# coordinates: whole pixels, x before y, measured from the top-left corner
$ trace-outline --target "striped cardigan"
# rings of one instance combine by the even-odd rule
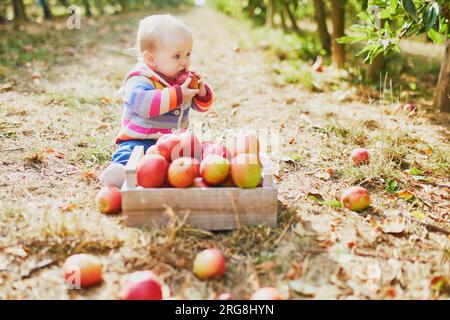
[[[211,107],[213,101],[214,95],[210,86],[206,84],[207,95],[203,97],[197,95],[190,102],[182,104],[182,93],[180,85],[166,82],[161,76],[146,66],[143,62],[139,62],[125,78],[124,82],[122,123],[121,128],[116,138],[116,143],[128,140],[151,139],[158,139],[162,134],[171,133],[178,129],[187,129],[189,122],[189,112],[191,108],[197,111],[202,112],[208,111]]]

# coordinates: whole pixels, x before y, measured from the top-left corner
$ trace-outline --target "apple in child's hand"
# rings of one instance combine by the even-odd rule
[[[345,190],[341,197],[341,202],[344,207],[350,210],[355,211],[362,211],[369,207],[371,203],[370,194],[365,188],[361,187],[352,187],[346,190]]]
[[[210,154],[203,159],[200,166],[200,174],[204,181],[211,185],[217,185],[225,181],[229,173],[230,169],[230,161],[224,157],[214,154]]]
[[[138,164],[136,173],[137,177],[137,184],[145,188],[156,188],[161,187],[165,183],[166,179],[167,172],[169,167],[169,163],[163,156],[155,154],[149,154],[141,158]]]
[[[176,147],[179,151],[178,152],[179,157],[190,157],[195,158],[199,160],[201,159],[202,150],[202,146],[198,138],[193,134],[188,131],[186,131],[179,134],[178,137],[180,141],[180,144]],[[174,160],[174,156],[172,156],[172,160]]]
[[[181,142],[179,138],[176,134],[167,134],[162,136],[157,140],[156,144],[158,152],[169,162],[170,162],[179,157],[179,153],[174,151],[174,149],[179,152],[179,149],[175,149],[180,143]]]
[[[203,147],[202,158],[204,158],[210,154],[216,154],[228,159],[229,160],[231,160],[231,154],[229,150],[225,147],[221,145],[216,143],[208,142]]]
[[[102,281],[102,265],[99,259],[93,255],[87,254],[76,254],[67,258],[63,266],[64,276],[68,289],[83,288],[89,287],[98,283]]]
[[[276,289],[272,287],[264,287],[254,292],[250,299],[251,300],[281,300],[283,299],[281,293]]]
[[[370,162],[370,156],[368,150],[364,148],[357,148],[353,150],[351,154],[351,158],[353,162],[356,166],[360,166],[364,164],[369,164]]]
[[[230,147],[231,155],[233,156],[237,156],[238,154],[247,153],[252,153],[258,155],[259,155],[259,153],[260,147],[258,138],[253,134],[251,133],[238,133],[233,139]]]
[[[244,188],[255,188],[260,184],[262,176],[261,169],[261,165],[257,155],[252,153],[243,153],[238,155],[232,159],[231,164],[231,172],[232,178],[237,187]]]
[[[196,177],[193,182],[192,187],[208,188],[211,186],[205,182],[202,177]]]
[[[173,187],[180,188],[185,188],[190,186],[193,184],[194,180],[197,176],[197,172],[195,164],[193,158],[187,157],[182,157],[173,161],[170,165],[168,171],[168,178],[169,182]]]
[[[131,274],[125,286],[122,296],[122,300],[162,300],[163,297],[162,294],[161,284],[159,279],[153,272],[149,271],[138,271]]]
[[[97,194],[95,199],[99,209],[101,213],[109,214],[118,213],[121,209],[121,194],[119,188],[110,185],[108,186],[103,186]]]
[[[186,70],[183,72],[179,74],[181,75],[178,76],[176,81],[178,85],[182,85],[187,79],[189,76],[192,79],[188,87],[191,89],[197,89],[199,88],[198,79],[191,71]]]
[[[225,260],[222,254],[219,250],[215,249],[206,249],[197,254],[194,261],[193,267],[193,271],[196,276],[202,279],[209,279],[215,277],[220,277],[224,274],[225,270]]]

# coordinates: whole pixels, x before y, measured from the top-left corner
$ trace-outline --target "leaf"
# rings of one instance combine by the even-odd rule
[[[406,190],[402,190],[397,192],[396,193],[397,196],[406,200],[409,200],[413,198],[414,196],[410,191]]]
[[[324,180],[325,180],[325,181],[330,179],[331,178],[330,174],[326,171],[321,171],[319,172],[315,174],[314,173],[314,177]]]
[[[430,29],[427,33],[428,37],[432,40],[433,40],[434,43],[439,44],[443,44],[444,42],[444,36],[435,30],[434,29]]]
[[[402,0],[402,3],[403,7],[408,13],[410,15],[415,19],[413,20],[418,20],[417,12],[413,1],[411,0]]]
[[[312,193],[308,192],[307,197],[315,201],[321,202],[325,201],[322,195],[321,195],[317,193]]]
[[[74,203],[70,203],[68,204],[60,205],[59,207],[62,211],[66,212],[70,212],[78,206]]]
[[[412,216],[420,220],[423,220],[426,216],[426,214],[420,211],[414,211],[410,213],[411,215]]]
[[[342,205],[340,201],[336,200],[326,200],[320,203],[323,205],[325,205],[333,207],[342,207]]]
[[[413,175],[420,176],[424,174],[424,172],[417,168],[413,167],[409,169],[409,174]]]
[[[439,5],[436,3],[432,3],[427,9],[424,14],[423,17],[424,23],[424,27],[425,31],[426,31],[430,30],[432,26],[436,23],[439,13]]]
[[[398,182],[394,180],[390,179],[387,180],[387,185],[386,189],[389,193],[394,194],[398,189]]]

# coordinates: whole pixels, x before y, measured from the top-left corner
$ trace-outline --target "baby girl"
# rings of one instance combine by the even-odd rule
[[[210,109],[213,101],[213,92],[210,86],[203,81],[202,76],[194,71],[190,70],[198,79],[199,89],[188,88],[192,78],[188,77],[181,85],[177,83],[177,77],[189,70],[193,43],[193,37],[187,26],[169,14],[164,15],[152,15],[140,21],[137,37],[138,62],[126,76],[124,82],[124,101],[121,128],[116,139],[117,149],[112,157],[112,163],[105,169],[100,177],[102,183],[121,187],[125,177],[124,166],[127,162],[135,146],[143,146],[145,151],[154,144],[161,135],[173,132],[178,129],[187,129],[189,121],[189,112],[191,108],[200,112],[204,112]]]

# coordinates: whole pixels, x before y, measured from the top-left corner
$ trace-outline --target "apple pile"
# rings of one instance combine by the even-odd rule
[[[137,167],[137,184],[145,188],[173,187],[177,188],[198,187],[229,187],[254,188],[260,185],[262,177],[262,166],[259,156],[259,141],[253,134],[245,133],[234,136],[230,149],[213,141],[200,142],[198,138],[192,133],[186,131],[179,134],[172,133],[161,136],[154,145],[147,150]]]

